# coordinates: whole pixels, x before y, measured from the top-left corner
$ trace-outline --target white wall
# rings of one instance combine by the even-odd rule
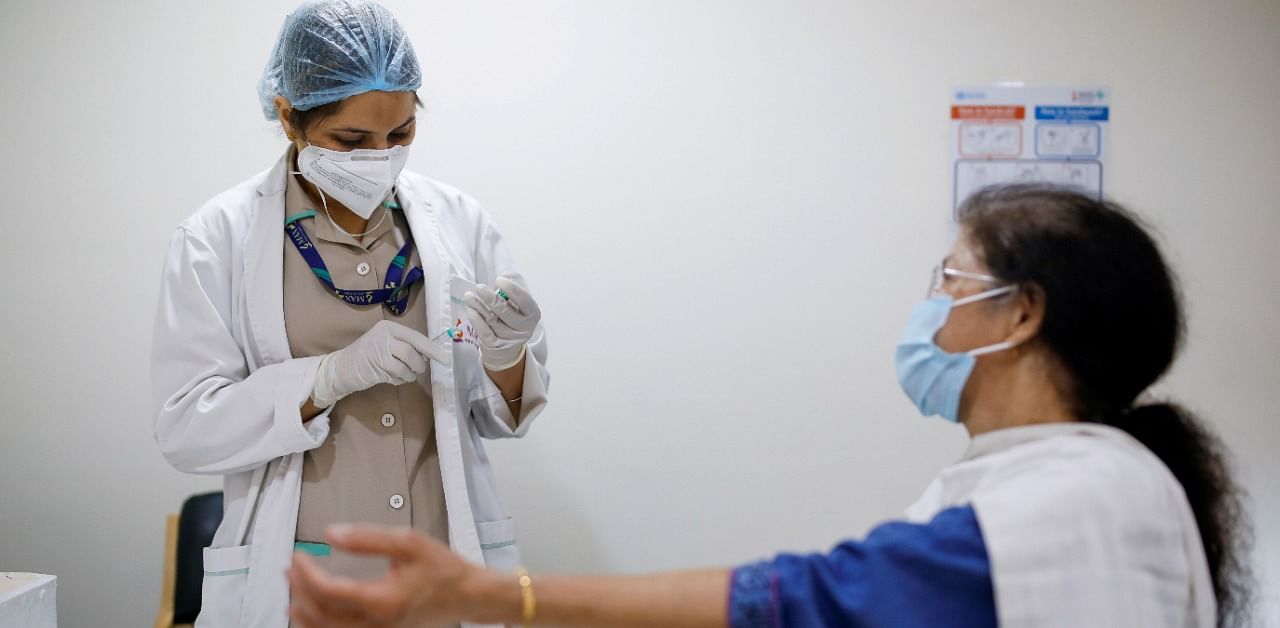
[[[481,198],[505,229],[544,309],[552,340],[553,403],[528,439],[491,447],[533,569],[634,571],[741,562],[780,549],[819,549],[894,515],[965,445],[962,430],[919,418],[895,385],[891,351],[909,308],[923,294],[927,271],[946,247],[948,87],[1003,79],[1109,85],[1115,93],[1109,193],[1142,211],[1158,226],[1185,282],[1192,328],[1188,349],[1163,390],[1203,411],[1233,450],[1255,504],[1258,566],[1280,590],[1280,440],[1278,366],[1280,139],[1280,4],[1269,0],[1150,2],[875,2],[756,0],[478,2],[388,2],[406,23],[424,65],[426,111],[410,165]],[[216,487],[216,479],[180,475],[164,464],[151,439],[146,371],[153,303],[168,233],[206,198],[269,165],[285,143],[258,114],[255,83],[290,1],[88,3],[65,0],[7,0],[0,23],[3,237],[0,289],[4,295],[0,395],[7,407],[0,439],[0,569],[57,573],[63,626],[130,626],[150,621],[158,596],[163,518],[190,492]]]

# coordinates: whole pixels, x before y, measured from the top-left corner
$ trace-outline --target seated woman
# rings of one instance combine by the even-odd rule
[[[299,627],[426,625],[455,621],[570,626],[1206,626],[1228,625],[1247,599],[1240,536],[1243,514],[1219,444],[1192,415],[1174,404],[1142,400],[1141,395],[1171,367],[1183,334],[1183,318],[1174,278],[1151,237],[1125,209],[1059,187],[1013,186],[981,190],[961,207],[959,238],[934,274],[928,298],[913,311],[897,350],[898,381],[923,414],[962,423],[974,439],[963,459],[943,471],[901,521],[882,524],[864,539],[845,541],[825,555],[788,555],[731,569],[624,577],[510,575],[468,563],[440,544],[408,530],[362,527],[330,528],[331,543],[350,551],[391,557],[394,567],[380,580],[365,582],[330,576],[303,555],[294,559],[291,615]]]

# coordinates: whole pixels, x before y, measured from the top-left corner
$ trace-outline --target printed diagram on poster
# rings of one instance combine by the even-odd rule
[[[1003,84],[990,86],[956,88],[952,93],[951,119],[952,123],[953,213],[970,194],[986,185],[1021,182],[1042,182],[1077,187],[1101,199],[1103,192],[1105,153],[1108,142],[1110,90],[1100,87],[1057,87]]]

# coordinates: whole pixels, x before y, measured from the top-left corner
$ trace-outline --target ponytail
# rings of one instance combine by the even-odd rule
[[[1152,451],[1169,469],[1181,485],[1194,514],[1205,552],[1217,601],[1219,626],[1242,625],[1248,618],[1250,580],[1244,560],[1252,539],[1243,503],[1243,493],[1232,479],[1224,445],[1191,412],[1174,403],[1154,403],[1133,407],[1106,423],[1125,431]]]

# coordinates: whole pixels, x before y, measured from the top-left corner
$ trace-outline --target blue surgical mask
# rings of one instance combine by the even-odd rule
[[[958,412],[960,396],[976,362],[976,356],[1011,348],[1016,343],[1004,342],[962,353],[947,353],[935,343],[936,334],[945,324],[953,308],[1010,293],[1016,290],[1016,286],[1004,286],[957,300],[947,295],[938,295],[929,298],[914,308],[896,350],[896,365],[898,380],[903,390],[924,416],[939,416],[953,423],[959,421]]]

